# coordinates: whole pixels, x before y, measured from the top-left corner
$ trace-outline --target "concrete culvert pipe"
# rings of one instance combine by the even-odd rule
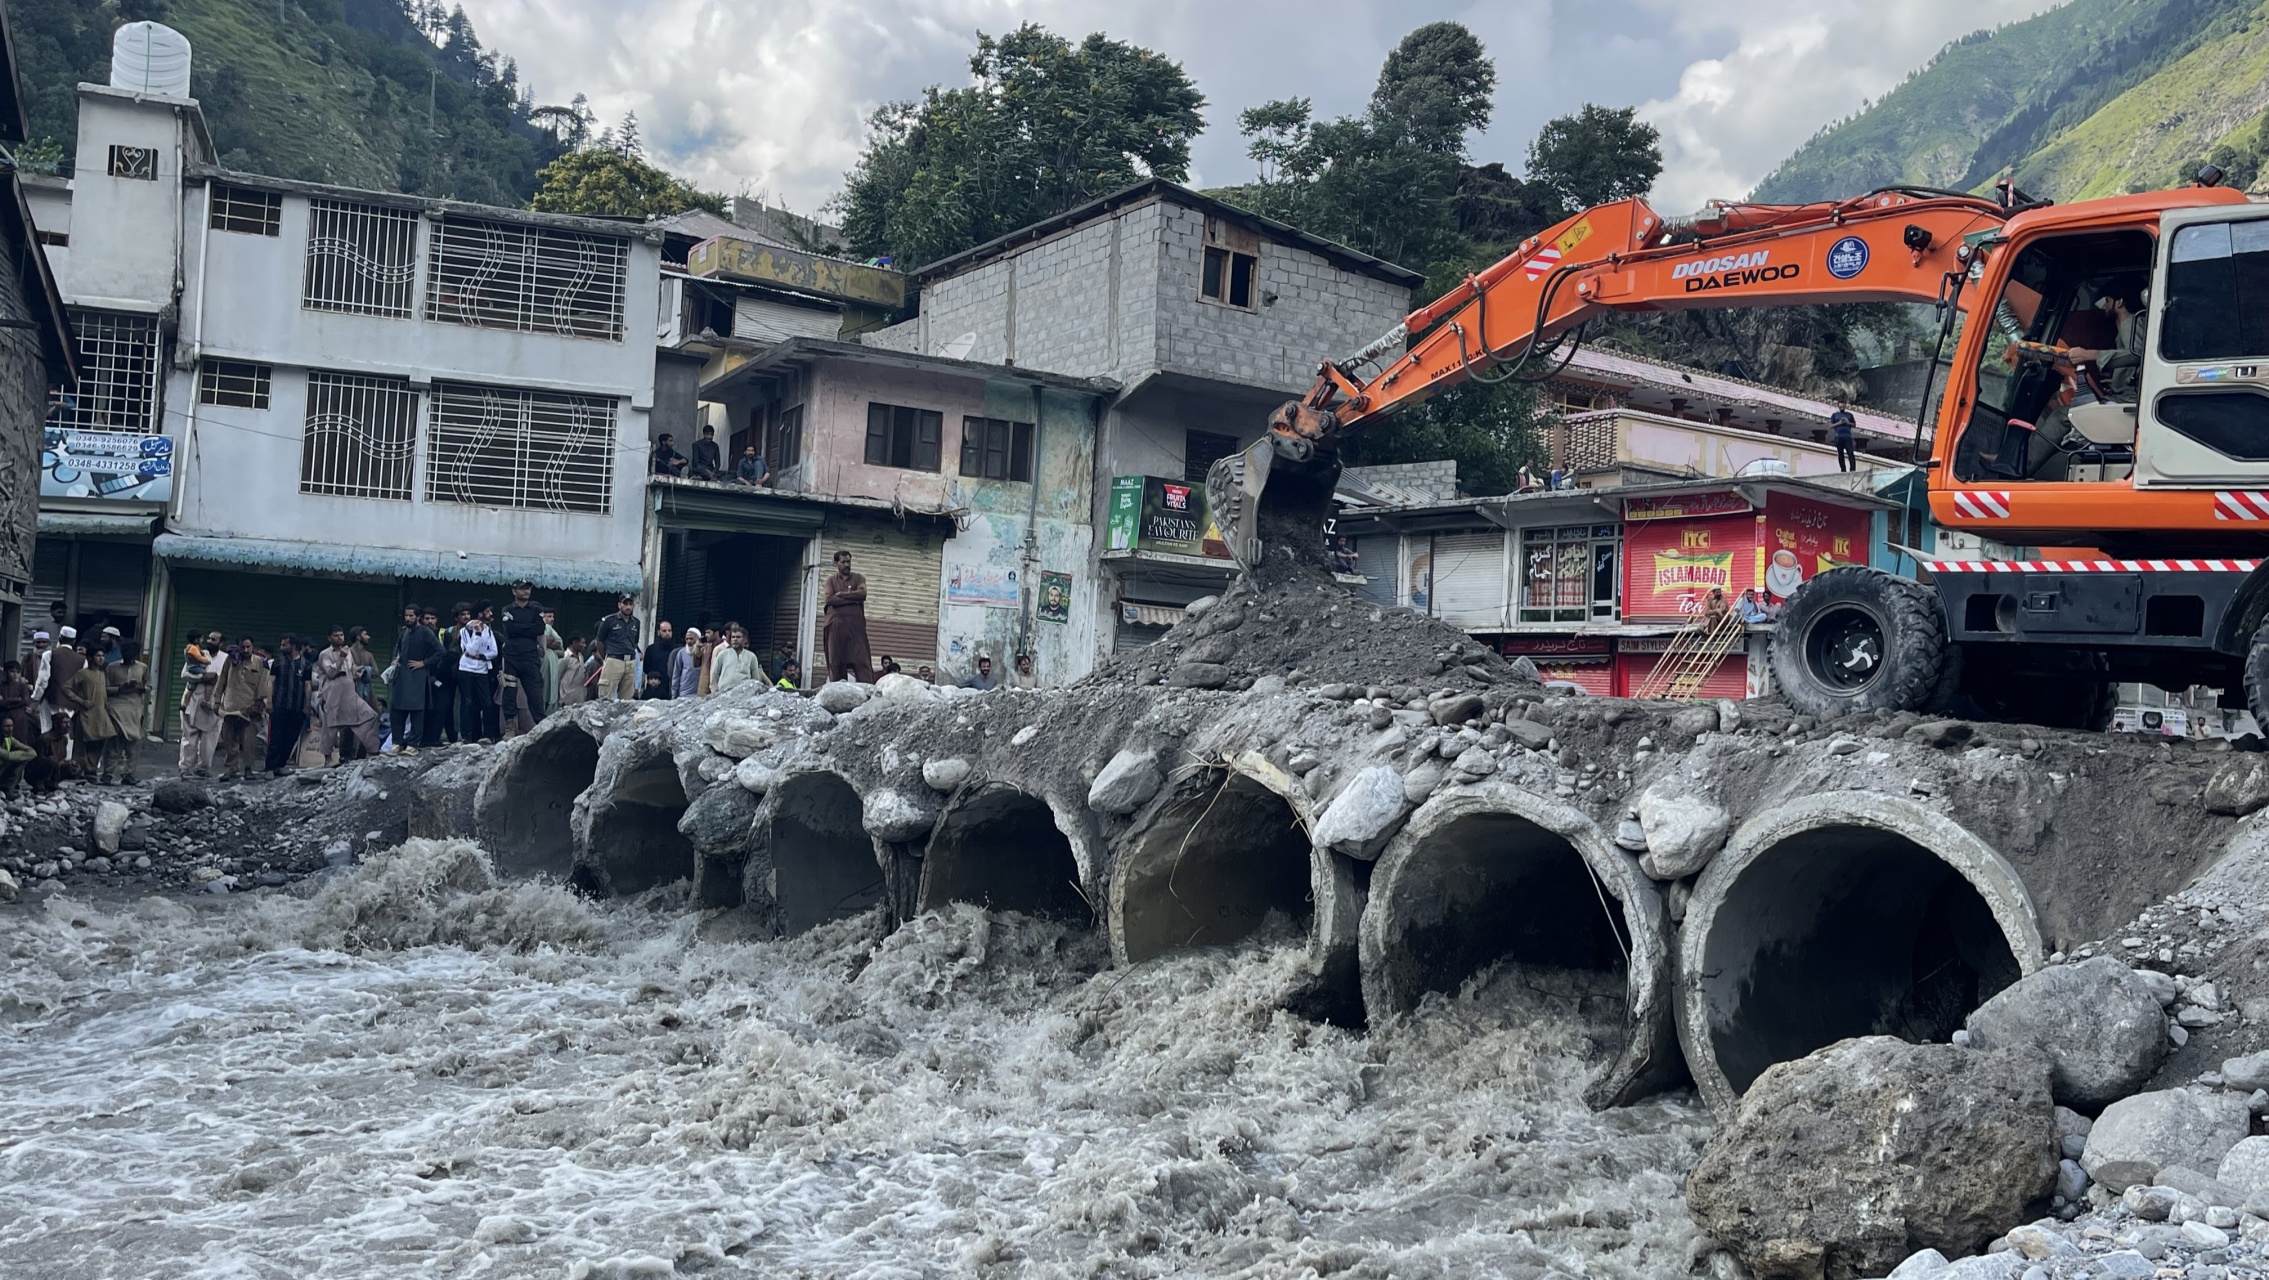
[[[821,924],[861,913],[886,899],[886,884],[871,838],[862,830],[860,797],[846,781],[834,774],[816,773],[791,776],[770,794],[766,846],[769,852],[772,896],[786,934],[799,934]]]
[[[476,801],[476,837],[493,856],[499,868],[509,874],[566,877],[575,865],[571,820],[575,799],[592,784],[598,763],[599,743],[590,733],[570,721],[557,722],[527,736],[483,783]]]
[[[1427,992],[1456,993],[1468,980],[1502,961],[1557,974],[1541,985],[1585,994],[1575,998],[1591,1012],[1595,1000],[1611,1001],[1624,1040],[1614,1059],[1595,1074],[1586,1094],[1595,1107],[1619,1104],[1674,1082],[1681,1074],[1675,1049],[1665,912],[1659,895],[1629,857],[1614,849],[1584,814],[1509,786],[1490,784],[1436,798],[1416,812],[1383,853],[1373,872],[1360,932],[1360,961],[1366,1013],[1375,1026],[1414,1007]]]
[[[994,910],[1019,912],[1085,925],[1094,923],[1077,856],[1045,801],[1007,786],[992,786],[968,796],[943,815],[925,851],[920,896],[921,910],[932,910],[954,901],[977,903]]]
[[[689,804],[672,759],[659,753],[625,774],[609,795],[592,798],[587,842],[578,859],[575,880],[579,886],[625,896],[692,876],[696,851],[677,827]]]
[[[2042,945],[2033,906],[2017,874],[1998,854],[1946,816],[1901,798],[1862,791],[1809,797],[1759,814],[1744,823],[1694,887],[1680,939],[1679,1031],[1690,1069],[1707,1104],[1729,1116],[1740,1095],[1768,1067],[1855,1035],[1891,1035],[1915,1042],[1944,1042],[1978,1004],[2040,965]]]
[[[1120,963],[1138,963],[1176,948],[1232,944],[1252,934],[1275,912],[1308,929],[1313,917],[1311,840],[1289,804],[1272,790],[1241,774],[1215,770],[1201,790],[1163,806],[1119,858],[1111,889],[1112,943]]]

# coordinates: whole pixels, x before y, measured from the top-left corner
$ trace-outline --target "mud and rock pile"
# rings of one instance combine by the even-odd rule
[[[1915,1252],[2054,1246],[2000,1235],[2028,1215],[2072,1220],[2081,1257],[2122,1253],[2138,1216],[2090,1166],[2082,1123],[2169,1091],[2207,1091],[2260,1127],[2242,1058],[2269,1041],[2261,848],[2269,783],[2256,758],[2205,745],[1875,713],[1822,724],[1773,702],[1663,703],[1570,696],[1428,618],[1356,602],[1310,567],[1287,564],[1229,590],[1156,644],[1065,690],[974,693],[893,677],[796,696],[749,685],[708,699],[573,707],[499,748],[432,753],[310,783],[244,789],[168,821],[213,824],[223,849],[150,871],[182,879],[290,877],[400,834],[476,840],[497,871],[612,897],[681,893],[715,936],[789,938],[846,927],[890,929],[975,907],[1020,914],[1085,943],[1062,956],[1137,969],[1165,957],[1279,936],[1303,939],[1301,962],[1272,998],[1285,1014],[1387,1035],[1442,999],[1542,991],[1556,1023],[1586,1026],[1587,1100],[1608,1107],[1689,1083],[1729,1127],[1693,1205],[1733,1261],[1757,1274],[1867,1276]],[[2192,1191],[2230,1266],[2269,1233],[2263,1216]],[[1808,1111],[1883,1160],[1839,1159],[1771,1128]],[[1857,1045],[1873,1056],[1863,1074],[1820,1069]]]

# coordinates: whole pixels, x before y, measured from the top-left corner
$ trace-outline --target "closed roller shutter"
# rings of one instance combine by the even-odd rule
[[[1598,696],[1614,696],[1616,692],[1616,667],[1613,660],[1603,655],[1595,658],[1532,657],[1542,679],[1564,681],[1580,686],[1587,694]]]
[[[1401,538],[1397,533],[1379,532],[1359,536],[1355,539],[1359,573],[1369,581],[1352,589],[1357,597],[1383,607],[1396,606],[1397,569]]]
[[[51,624],[49,611],[52,604],[66,598],[72,542],[68,538],[42,537],[35,542],[32,584],[23,601],[22,614],[25,635],[18,637],[22,648],[29,649],[29,634],[32,630],[47,629]]]
[[[765,342],[774,342],[796,337],[808,337],[835,340],[841,336],[842,316],[836,309],[797,306],[755,297],[742,297],[736,301],[733,327],[736,338]]]
[[[84,540],[79,543],[78,606],[82,615],[109,614],[115,619],[138,618],[143,610],[151,557],[149,544]]]
[[[905,668],[937,663],[939,598],[943,535],[925,527],[902,528],[888,517],[832,514],[821,535],[821,597],[825,579],[833,574],[833,557],[838,548],[852,552],[854,571],[867,578],[868,598],[865,610],[871,659],[878,662],[887,653]],[[823,600],[815,597],[814,649],[809,670],[824,671]]]
[[[1478,533],[1438,534],[1433,538],[1433,614],[1448,624],[1469,629],[1495,631],[1505,626],[1505,536],[1502,530]]]
[[[1704,679],[1697,697],[1708,700],[1725,699],[1742,700],[1748,697],[1748,661],[1745,654],[1737,652],[1726,655]],[[1635,696],[1646,683],[1663,656],[1661,652],[1625,652],[1617,657],[1617,693],[1621,696]]]
[[[371,648],[380,670],[388,664],[395,645],[403,593],[397,584],[344,581],[182,568],[171,573],[175,600],[169,635],[164,637],[152,664],[167,717],[168,736],[178,736],[178,679],[183,639],[188,632],[219,630],[232,645],[239,635],[251,634],[259,648],[271,650],[284,632],[321,638],[331,625],[369,627]],[[374,696],[384,702],[384,684],[374,684]]]

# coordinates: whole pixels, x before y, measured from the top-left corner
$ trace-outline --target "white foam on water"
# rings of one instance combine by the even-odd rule
[[[46,1278],[749,1275],[850,1277],[1039,1276],[1651,1277],[1686,1272],[1698,1245],[1678,1192],[1710,1123],[1689,1095],[1596,1115],[1580,1103],[1581,1083],[1615,1036],[1616,987],[1501,967],[1370,1037],[1309,1022],[1279,1007],[1304,976],[1305,952],[1289,934],[1114,971],[1098,938],[1057,925],[956,907],[885,936],[872,915],[779,943],[705,940],[692,917],[643,903],[590,906],[555,888],[500,884],[470,846],[414,841],[304,901],[265,898],[98,909],[62,901],[19,915],[0,949],[0,1271]]]

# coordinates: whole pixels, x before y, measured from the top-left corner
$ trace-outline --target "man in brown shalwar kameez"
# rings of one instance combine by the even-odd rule
[[[852,556],[848,550],[838,550],[834,556],[835,574],[823,582],[824,612],[823,633],[829,680],[850,679],[863,682],[872,679],[872,665],[864,609],[867,598],[867,583],[863,575],[852,572]]]

